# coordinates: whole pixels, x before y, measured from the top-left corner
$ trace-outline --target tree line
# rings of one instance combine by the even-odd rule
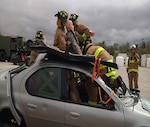
[[[120,44],[116,42],[112,45],[108,46],[107,45],[105,41],[101,41],[103,42],[96,43],[96,45],[101,46],[106,49],[109,53],[115,57],[120,53],[126,53],[128,55],[130,52],[130,48],[131,44],[129,42],[122,44]],[[141,56],[143,54],[150,54],[150,40],[146,41],[142,40],[142,41],[136,44],[135,44],[137,48],[137,50],[136,48],[138,54]]]

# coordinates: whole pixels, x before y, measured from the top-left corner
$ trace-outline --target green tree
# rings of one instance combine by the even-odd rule
[[[106,48],[106,43],[107,42],[103,41],[101,42],[100,42],[95,45],[100,46],[102,46],[100,47]]]

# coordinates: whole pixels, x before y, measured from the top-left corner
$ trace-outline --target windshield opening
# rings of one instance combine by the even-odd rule
[[[122,94],[122,89],[120,88],[114,90],[114,95],[124,106],[129,107],[130,107],[137,104],[137,101],[135,104],[135,98],[137,98],[137,95],[131,94],[129,90],[130,89],[127,89],[125,94]],[[100,77],[99,77],[95,79],[102,88],[106,91],[109,96],[112,90],[110,87],[108,87]]]

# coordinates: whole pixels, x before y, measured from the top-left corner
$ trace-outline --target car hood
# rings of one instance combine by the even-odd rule
[[[149,127],[150,123],[150,114],[149,110],[148,106],[149,107],[145,102],[145,101],[140,98],[139,98],[138,102],[133,106],[127,107],[124,109],[126,125],[127,127],[131,127],[135,126],[138,127],[136,126],[141,127]]]
[[[141,113],[149,116],[150,119],[150,103],[144,99],[139,99],[139,101],[133,108],[135,112]]]
[[[150,113],[150,102],[149,101],[145,99],[141,99],[141,102],[142,108]]]

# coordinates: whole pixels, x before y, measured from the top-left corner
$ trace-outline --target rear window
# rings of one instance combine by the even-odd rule
[[[48,67],[50,68],[44,68],[39,70],[30,76],[26,83],[26,88],[29,94],[33,95],[34,96],[44,97],[49,98],[60,99],[61,95],[61,69],[59,68],[52,68]]]

